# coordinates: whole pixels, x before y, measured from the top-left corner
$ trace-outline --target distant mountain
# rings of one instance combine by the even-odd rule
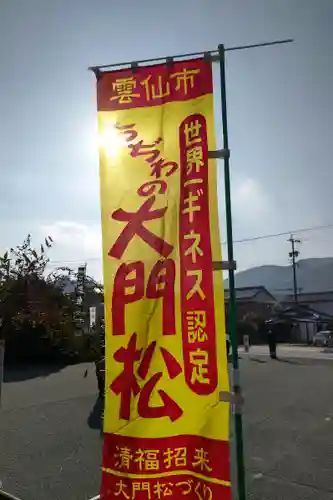
[[[236,273],[235,277],[236,287],[263,286],[276,297],[291,294],[293,289],[293,277],[291,265],[285,266],[266,265],[253,268]],[[333,291],[333,258],[312,258],[299,260],[297,270],[297,282],[299,293],[305,293]],[[225,286],[228,287],[228,280],[225,280]]]

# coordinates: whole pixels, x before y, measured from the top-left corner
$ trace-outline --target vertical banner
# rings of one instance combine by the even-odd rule
[[[76,287],[75,288],[75,299],[76,309],[74,313],[74,317],[75,333],[76,336],[81,336],[84,331],[85,316],[84,305],[85,286],[86,276],[86,265],[78,267]]]
[[[208,150],[215,150],[213,110],[212,64],[204,58],[152,66],[100,73],[97,84],[99,135],[106,329],[106,392],[104,422],[104,443],[101,499],[116,499],[158,500],[170,496],[175,499],[231,499],[229,463],[229,404],[219,401],[219,392],[229,390],[227,366],[222,273],[213,273],[212,262],[221,260],[218,223],[215,162],[208,159]]]
[[[92,306],[90,307],[89,308],[89,324],[90,328],[94,328],[96,325],[96,306]]]

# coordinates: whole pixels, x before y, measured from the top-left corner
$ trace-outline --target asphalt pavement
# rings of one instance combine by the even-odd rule
[[[248,500],[333,500],[333,359],[319,359],[307,357],[288,357],[279,350],[280,360],[271,360],[268,356],[242,355],[241,364],[242,382],[245,397],[244,412],[244,429],[247,472]]]
[[[309,345],[278,344],[277,349],[277,354],[281,359],[286,358],[304,358],[308,359],[329,360],[333,360],[333,348],[308,346]],[[255,356],[269,356],[269,350],[267,345],[258,345],[256,346],[250,346],[249,352],[245,352],[241,345],[238,352],[244,356],[252,357]]]
[[[44,370],[42,376],[30,377],[29,373],[7,373],[7,379],[13,380],[4,383],[2,407],[0,411],[0,480],[3,485],[3,489],[25,500],[87,500],[97,495],[99,491],[102,441],[100,430],[100,411],[96,408],[97,388],[93,365],[81,364],[54,371]],[[38,375],[37,369],[34,375]]]
[[[333,500],[333,360],[306,355],[298,356],[279,350],[281,361],[270,360],[265,353],[252,350],[250,354],[241,354],[241,373],[245,399],[244,409],[244,426],[248,500]],[[82,364],[59,369],[33,370],[18,372],[7,372],[0,415],[0,480],[4,489],[25,500],[88,500],[95,497],[99,490],[102,441],[100,430],[100,418],[101,408],[96,405],[97,397],[96,383],[93,365]]]

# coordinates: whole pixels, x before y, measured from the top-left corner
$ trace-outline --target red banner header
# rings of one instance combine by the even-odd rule
[[[203,59],[199,59],[145,67],[131,68],[114,72],[102,72],[97,83],[98,111],[112,111],[132,108],[156,106],[170,102],[190,100],[211,93],[213,88],[211,65]]]

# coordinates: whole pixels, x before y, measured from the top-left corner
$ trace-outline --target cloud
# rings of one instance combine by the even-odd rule
[[[264,228],[278,228],[280,224],[280,212],[273,198],[269,196],[264,187],[256,180],[250,177],[240,180],[235,185],[232,195],[232,204],[234,227],[234,237],[237,239],[262,234]]]
[[[258,216],[264,216],[267,211],[270,207],[269,199],[261,186],[258,182],[251,178],[246,178],[237,185],[233,194],[233,205],[237,215],[247,219],[255,221]]]
[[[233,234],[234,240],[259,236],[276,230],[281,231],[283,230],[279,209],[276,202],[262,184],[258,180],[248,176],[240,176],[234,180],[232,196]],[[264,264],[276,260],[281,256],[283,257],[283,250],[273,246],[271,240],[259,240],[246,243],[236,243],[234,249],[238,270],[240,270],[257,265],[259,262]],[[226,241],[226,235],[224,223],[224,219],[222,219],[221,230],[222,240]],[[225,243],[223,246],[223,252],[226,257],[227,248]]]
[[[100,281],[102,277],[102,242],[101,229],[99,224],[89,225],[72,221],[57,221],[51,224],[41,225],[38,229],[38,237],[41,239],[47,236],[51,236],[54,241],[54,245],[50,253],[51,258],[50,267],[66,266],[75,268],[82,264],[87,263],[87,272]]]

